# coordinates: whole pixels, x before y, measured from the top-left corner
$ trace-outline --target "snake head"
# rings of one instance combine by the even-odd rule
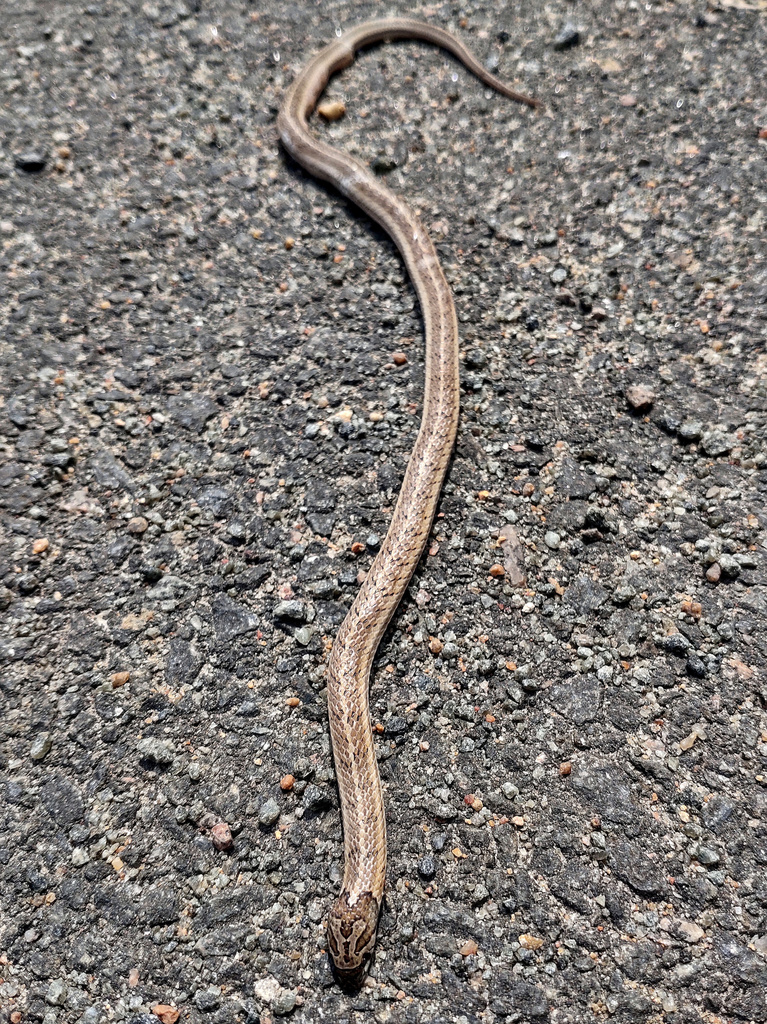
[[[370,892],[364,892],[356,896],[351,896],[348,891],[344,890],[330,911],[327,926],[328,947],[334,973],[339,984],[344,988],[356,989],[361,985],[366,967],[374,948],[380,905]]]

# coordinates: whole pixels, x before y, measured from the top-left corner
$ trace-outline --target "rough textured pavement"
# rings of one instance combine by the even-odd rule
[[[383,534],[418,422],[423,369],[421,317],[393,246],[374,225],[287,160],[275,143],[275,111],[292,72],[338,28],[382,12],[374,3],[15,1],[4,17],[0,61],[0,729],[0,1011],[6,1021],[230,1024],[237,1021],[421,1022],[767,1022],[767,793],[765,504],[767,111],[765,2],[444,3],[418,13],[458,32],[490,66],[547,102],[539,116],[488,92],[440,51],[408,42],[368,51],[328,89],[347,116],[317,130],[367,160],[422,213],[454,289],[462,335],[461,434],[429,550],[380,650],[371,695],[391,833],[389,896],[370,982],[353,998],[333,987],[324,951],[323,918],[341,876],[341,828],[326,725],[323,666],[332,639]]]

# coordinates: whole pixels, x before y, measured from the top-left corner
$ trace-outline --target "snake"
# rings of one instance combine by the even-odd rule
[[[341,34],[311,58],[286,90],[277,118],[278,135],[287,153],[311,175],[329,183],[381,226],[398,247],[418,298],[425,330],[425,382],[421,422],[388,530],[335,639],[326,669],[328,711],[344,838],[344,867],[341,892],[326,917],[327,947],[335,977],[342,987],[360,986],[374,949],[385,887],[387,855],[385,809],[371,723],[368,694],[371,669],[376,650],[421,558],[433,521],[457,433],[459,414],[459,344],[457,320],[452,295],[433,244],[417,214],[361,162],[310,133],[308,120],[331,76],[352,64],[360,47],[407,38],[431,43],[452,54],[483,83],[512,100],[536,108],[540,101],[519,93],[487,70],[455,35],[439,27],[409,18],[392,17],[363,22]]]

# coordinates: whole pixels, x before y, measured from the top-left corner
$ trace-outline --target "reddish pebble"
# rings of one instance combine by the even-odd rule
[[[571,774],[572,767],[570,761],[565,761],[560,764],[559,768],[559,772],[560,776],[567,776]]]
[[[231,831],[227,823],[222,821],[215,824],[211,829],[211,837],[214,847],[218,850],[224,850],[230,848],[233,841]]]
[[[490,567],[489,574],[494,577],[500,577],[505,575],[505,567],[498,563],[495,563]]]
[[[477,943],[472,939],[464,943],[459,952],[464,957],[476,954],[478,949]]]
[[[430,637],[429,644],[429,648],[432,654],[436,655],[442,652],[444,646],[443,642],[436,637]]]
[[[358,542],[354,542],[351,546],[352,553],[356,555],[360,554],[365,551],[366,547],[364,543]]]
[[[401,351],[397,351],[392,354],[392,361],[397,365],[404,365],[407,361],[407,355]]]
[[[130,678],[130,673],[126,671],[112,673],[111,680],[113,688],[118,688],[126,684]]]
[[[718,583],[721,576],[721,566],[717,563],[713,563],[706,572],[706,578],[709,582]]]
[[[476,797],[472,794],[466,794],[464,797],[464,803],[470,807],[475,798]]]
[[[522,496],[528,497],[532,495],[535,491],[535,485],[530,482],[524,484],[522,491]]]
[[[161,1024],[175,1024],[179,1017],[180,1011],[176,1008],[167,1004],[158,1004],[152,1009],[152,1013],[161,1021]]]
[[[295,783],[295,779],[293,775],[289,774],[281,778],[280,782],[280,786],[283,791],[288,791],[292,789]]]
[[[148,529],[148,521],[142,516],[132,518],[128,523],[127,528],[128,532],[135,535],[142,534]]]
[[[299,706],[301,702],[298,697],[291,697],[286,700],[287,706],[294,708]]]

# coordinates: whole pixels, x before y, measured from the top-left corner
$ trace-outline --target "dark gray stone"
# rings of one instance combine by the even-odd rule
[[[82,820],[84,813],[84,803],[79,790],[68,780],[60,775],[56,775],[44,784],[40,793],[41,800],[52,820],[61,828],[66,828]]]

